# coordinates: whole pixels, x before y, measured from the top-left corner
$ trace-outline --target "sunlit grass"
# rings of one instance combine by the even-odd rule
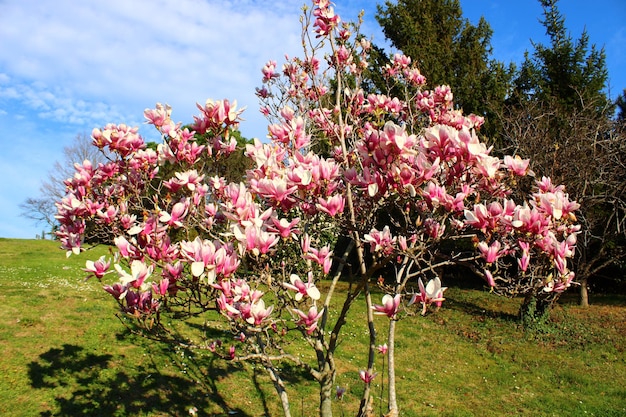
[[[196,407],[199,415],[253,416],[280,415],[272,387],[262,369],[217,360],[208,352],[193,352],[180,348],[176,349],[130,335],[114,314],[115,306],[96,280],[84,281],[83,263],[107,252],[105,247],[79,257],[66,258],[55,242],[0,239],[0,415],[15,416],[87,415],[92,416],[186,416],[190,407]],[[540,416],[626,416],[626,308],[624,296],[598,297],[589,309],[582,309],[566,300],[552,312],[552,323],[531,333],[519,327],[516,316],[520,301],[500,298],[480,290],[449,288],[443,308],[433,315],[407,317],[398,323],[397,350],[398,397],[402,416],[502,416],[517,415]],[[347,388],[343,401],[334,403],[335,415],[354,415],[363,389],[357,371],[365,367],[367,332],[362,322],[364,301],[359,299],[346,325],[338,352],[337,385]],[[282,368],[289,377],[289,392],[294,416],[316,416],[317,390],[315,382],[306,382],[298,369]],[[382,371],[383,356],[376,357],[377,376],[373,388],[375,412],[385,408],[380,388],[388,383]],[[384,343],[389,323],[385,317],[377,317],[378,343]],[[293,344],[295,354],[309,355],[308,351]]]

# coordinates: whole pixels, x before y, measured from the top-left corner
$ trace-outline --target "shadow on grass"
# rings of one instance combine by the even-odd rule
[[[462,312],[469,315],[484,319],[487,318],[500,320],[504,322],[520,323],[519,314],[514,314],[487,306],[478,304],[477,302],[459,297],[451,297],[447,299],[446,308]]]
[[[626,306],[626,294],[614,293],[591,293],[589,296],[589,305],[609,306],[622,307]],[[578,306],[580,303],[579,287],[569,290],[560,297],[557,304],[572,306]]]
[[[139,364],[131,364],[128,370],[111,355],[86,352],[83,347],[66,343],[60,348],[53,348],[40,355],[39,360],[29,363],[28,368],[31,385],[34,389],[45,390],[55,390],[55,406],[49,407],[56,411],[42,411],[39,416],[120,416],[143,415],[178,416],[189,415],[189,409],[195,406],[198,410],[197,415],[208,415],[202,409],[212,403],[218,405],[224,412],[220,414],[209,414],[213,416],[228,416],[251,417],[242,410],[229,408],[218,392],[212,381],[202,384],[180,376],[161,374],[156,367]],[[226,373],[225,369],[218,369],[217,373]],[[221,375],[213,375],[209,368],[213,378]]]

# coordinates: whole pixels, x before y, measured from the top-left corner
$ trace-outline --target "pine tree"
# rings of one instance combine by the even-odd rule
[[[378,7],[377,19],[386,37],[393,46],[412,58],[418,65],[422,74],[426,76],[429,87],[445,84],[450,86],[454,94],[455,102],[466,114],[473,113],[485,116],[487,120],[483,132],[490,137],[498,128],[495,113],[500,107],[509,93],[514,67],[492,59],[491,37],[493,32],[488,22],[482,17],[475,27],[463,15],[459,0],[398,0],[397,3],[387,1]]]
[[[596,111],[601,114],[609,102],[604,91],[608,77],[608,73],[604,48],[598,49],[595,44],[589,46],[589,36],[585,29],[578,40],[574,41],[565,26],[565,19],[559,11],[557,6],[558,0],[540,0],[544,13],[543,25],[550,42],[547,46],[540,43],[532,43],[534,50],[532,55],[526,54],[519,76],[516,81],[516,91],[522,98],[543,101],[556,100],[556,104],[561,108],[568,111],[579,110],[587,102],[594,102]]]

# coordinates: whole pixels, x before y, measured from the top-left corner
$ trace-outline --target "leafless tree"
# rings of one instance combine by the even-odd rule
[[[88,134],[84,133],[76,135],[74,142],[63,149],[63,159],[59,161],[55,161],[46,178],[42,180],[39,197],[30,197],[20,204],[21,215],[26,218],[32,220],[37,224],[44,224],[50,227],[51,230],[55,228],[56,221],[54,217],[56,210],[54,203],[65,196],[65,186],[64,181],[74,175],[75,172],[74,163],[81,163],[85,160],[89,160],[95,165],[105,161],[106,157],[99,149],[93,146],[91,138]]]
[[[500,115],[506,137],[502,140],[511,147],[509,151],[526,158],[531,158],[532,168],[538,176],[550,176],[555,183],[567,184],[566,192],[580,203],[579,220],[583,227],[578,240],[575,269],[580,287],[580,303],[584,306],[588,305],[588,279],[601,274],[608,266],[621,264],[626,257],[626,122],[611,119],[612,107],[608,104],[602,112],[597,113],[598,104],[584,99],[581,94],[579,107],[565,114],[556,103],[545,101],[529,101],[509,107]]]

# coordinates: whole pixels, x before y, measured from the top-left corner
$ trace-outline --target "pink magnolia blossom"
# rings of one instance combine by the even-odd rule
[[[433,182],[429,182],[423,190],[422,195],[425,200],[429,203],[429,207],[437,208],[441,205],[447,208],[451,208],[453,202],[453,198],[447,193],[446,188],[436,184]]]
[[[265,309],[265,302],[261,299],[251,305],[250,316],[246,320],[250,325],[259,326],[265,320],[269,317],[273,310],[273,305]]]
[[[369,243],[372,251],[378,253],[382,254],[384,256],[389,254],[393,251],[396,240],[391,234],[389,226],[384,226],[382,232],[373,227],[369,233],[364,235],[364,242]]]
[[[218,306],[222,312],[231,318],[240,319],[254,326],[259,326],[271,314],[274,307],[272,306],[265,308],[265,302],[261,299],[263,292],[256,290],[252,290],[246,281],[241,279],[233,281],[223,280],[217,284],[212,284],[213,288],[220,290],[222,292],[217,299]]]
[[[243,111],[243,109],[236,110],[237,104],[236,100],[232,103],[228,100],[219,100],[215,101],[210,99],[206,101],[205,106],[197,105],[201,112],[201,117],[194,117],[194,121],[193,130],[197,131],[198,133],[203,134],[212,129],[219,129],[222,125],[237,127],[239,123],[240,116]]]
[[[120,278],[120,282],[125,285],[129,284],[136,288],[144,288],[145,287],[144,283],[147,278],[151,276],[154,268],[152,265],[147,265],[143,262],[139,260],[133,260],[131,264],[131,272],[129,273],[124,270],[119,264],[114,265],[118,273]]]
[[[166,223],[170,226],[177,227],[183,227],[183,221],[188,212],[190,205],[190,201],[187,199],[183,199],[174,205],[170,213],[163,211],[159,217],[159,221]]]
[[[242,252],[250,252],[255,256],[268,253],[272,247],[276,245],[280,239],[276,234],[266,231],[259,227],[253,225],[249,225],[243,229],[238,225],[233,225],[232,229],[235,237],[240,242],[240,248]]]
[[[369,371],[361,370],[359,372],[359,376],[362,381],[367,384],[370,384],[374,379],[377,375],[377,373],[373,373]]]
[[[407,251],[409,246],[409,244],[406,236],[399,236],[397,240],[399,246],[402,251]]]
[[[385,294],[382,299],[382,305],[373,305],[372,308],[374,310],[374,314],[385,315],[391,319],[395,319],[396,315],[398,311],[401,298],[400,293],[393,296],[389,294]]]
[[[400,152],[406,151],[414,146],[417,140],[416,135],[408,135],[405,130],[401,127],[391,122],[387,122],[383,129],[384,139],[388,145],[393,145]]]
[[[300,218],[298,217],[290,221],[284,218],[279,220],[276,218],[272,218],[272,222],[274,227],[271,231],[275,231],[284,239],[293,237],[301,232],[295,227],[300,221]]]
[[[350,51],[343,45],[341,45],[337,50],[336,57],[337,55],[337,64],[340,68],[341,67],[352,64],[352,56]]]
[[[102,149],[108,147],[111,151],[119,153],[122,157],[126,157],[134,152],[145,148],[145,143],[138,133],[138,127],[130,127],[124,124],[117,125],[109,124],[102,129],[93,129],[92,134],[93,143],[98,147]]]
[[[527,253],[523,253],[521,257],[517,259],[517,262],[519,267],[521,271],[526,272],[529,266],[530,262],[530,255]]]
[[[300,189],[307,189],[311,184],[313,180],[313,174],[310,167],[295,164],[290,167],[287,173],[287,177],[290,182],[294,184]]]
[[[553,292],[558,293],[562,292],[571,286],[574,276],[575,276],[573,272],[568,272],[555,280],[553,276],[549,276],[546,284],[543,289],[544,292]]]
[[[477,155],[477,162],[476,167],[480,174],[486,177],[490,178],[494,178],[497,172],[501,165],[500,158],[490,156],[485,154],[488,151],[484,150],[481,154]]]
[[[532,235],[539,235],[541,236],[546,234],[550,226],[550,220],[546,215],[535,208],[536,207],[530,208],[525,202],[523,206],[518,206],[515,211],[511,221],[511,225],[522,233],[528,233]]]
[[[112,285],[105,285],[103,288],[104,290],[113,296],[116,300],[120,300],[124,298],[126,294],[127,290],[126,286],[119,283],[116,283],[111,286]]]
[[[518,176],[524,176],[528,172],[528,168],[530,160],[523,160],[518,156],[513,157],[509,155],[506,155],[503,161],[506,168],[514,174]]]
[[[96,262],[88,260],[86,262],[86,268],[83,269],[84,271],[89,273],[99,279],[100,279],[107,274],[110,267],[110,261],[107,261],[105,256],[103,254]]]
[[[327,192],[335,192],[334,183],[339,178],[340,172],[340,166],[332,159],[325,159],[309,154],[309,164],[308,166],[312,174],[312,178],[316,181],[321,181],[327,185]]]
[[[427,218],[429,219],[424,220],[423,224],[426,235],[433,239],[439,239],[445,234],[446,226],[436,220],[432,218]]]
[[[157,103],[155,109],[144,109],[144,116],[147,120],[148,123],[152,124],[156,127],[160,127],[164,125],[170,118],[172,109],[169,105],[163,106],[161,103]]]
[[[121,216],[119,220],[121,227],[125,230],[130,230],[137,222],[137,217],[135,214],[131,214],[125,213],[125,208],[120,208],[119,212]]]
[[[119,209],[113,205],[109,205],[105,210],[101,209],[100,208],[97,212],[98,217],[102,219],[106,224],[111,224],[117,217],[119,213]]]
[[[296,323],[299,325],[303,325],[307,334],[310,335],[317,329],[318,321],[324,312],[324,309],[318,312],[317,307],[313,304],[306,313],[298,309],[292,309],[301,319]]]
[[[410,57],[403,54],[397,53],[395,54],[394,55],[393,60],[394,66],[396,66],[403,69],[409,67],[411,63],[411,59]]]
[[[561,274],[565,274],[569,272],[567,267],[566,258],[570,258],[573,257],[573,250],[574,246],[569,244],[567,240],[559,241],[553,240],[552,245],[552,253],[554,257],[554,262],[557,269]]]
[[[205,175],[199,175],[196,169],[183,172],[175,172],[175,178],[173,178],[169,181],[164,182],[164,184],[170,191],[175,192],[179,190],[180,188],[185,187],[192,191],[194,191],[199,184],[203,181]]]
[[[280,205],[284,203],[298,188],[295,186],[289,186],[285,178],[277,178],[267,179],[264,178],[256,182],[255,188],[257,192],[266,198],[270,199]]]
[[[537,209],[553,217],[557,220],[574,213],[581,206],[577,203],[569,200],[569,196],[565,192],[559,190],[559,191],[534,194],[538,200]]]
[[[191,263],[191,271],[193,276],[198,277],[205,275],[210,283],[214,282],[219,274],[225,277],[230,276],[237,268],[239,264],[239,259],[232,249],[232,248],[217,241],[202,240],[199,236],[193,241],[180,241],[181,253],[186,260]]]
[[[426,83],[426,79],[417,68],[415,68],[405,69],[404,74],[406,78],[409,82],[411,84],[414,86],[422,86]]]
[[[530,246],[528,242],[523,241],[519,240],[521,241],[518,241],[518,245],[522,252],[521,257],[517,259],[518,265],[520,269],[524,272],[526,272],[528,268],[530,261]]]
[[[169,280],[168,278],[164,278],[157,284],[158,283],[153,283],[153,289],[155,293],[161,296],[164,296],[168,294],[169,284]]]
[[[440,279],[437,277],[428,282],[425,287],[420,277],[418,280],[420,294],[414,294],[409,303],[411,305],[417,301],[421,302],[423,306],[422,315],[425,315],[429,305],[434,303],[439,308],[445,299],[442,294],[446,291],[447,287],[442,287]]]
[[[340,17],[334,13],[334,9],[330,7],[329,3],[322,1],[318,1],[313,13],[316,19],[313,25],[317,34],[317,37],[327,36],[333,30],[337,27],[340,21]]]
[[[307,283],[305,283],[295,274],[290,274],[290,283],[283,283],[283,286],[291,290],[296,291],[295,297],[296,301],[300,301],[306,296],[310,297],[311,299],[315,301],[320,299],[321,295],[319,291],[316,287],[314,282],[312,274],[309,274]]]
[[[306,254],[310,251],[311,246],[311,237],[306,233],[304,233],[300,241],[300,244],[302,252]]]
[[[489,264],[493,263],[504,253],[501,249],[502,245],[501,245],[500,241],[496,240],[489,245],[486,242],[482,241],[478,243],[478,248],[486,262]]]
[[[121,256],[125,258],[134,258],[138,256],[138,250],[134,244],[126,239],[124,236],[119,236],[114,239],[114,243],[118,250]]]
[[[485,279],[490,287],[492,287],[492,288],[496,286],[496,282],[491,272],[492,271],[486,270],[484,272]]]
[[[482,231],[493,228],[494,222],[493,224],[492,218],[487,209],[483,204],[475,204],[473,210],[465,210],[464,212],[465,220],[466,224]]]
[[[553,185],[552,182],[551,178],[543,176],[540,181],[539,179],[536,184],[538,187],[540,192],[545,193],[551,192],[552,193],[559,191],[563,191],[564,187],[564,186],[561,185],[557,186]]]
[[[303,259],[311,260],[322,266],[324,274],[328,274],[331,268],[332,264],[332,252],[329,245],[327,245],[319,249],[317,249],[310,247],[308,248],[308,252],[303,254]]]
[[[275,60],[271,60],[266,63],[262,69],[263,77],[263,82],[266,83],[279,76],[279,75],[275,73],[276,68],[277,64]]]
[[[328,198],[324,198],[320,197],[316,206],[319,210],[333,217],[337,215],[342,213],[344,209],[345,201],[344,197],[340,194],[337,194]]]

